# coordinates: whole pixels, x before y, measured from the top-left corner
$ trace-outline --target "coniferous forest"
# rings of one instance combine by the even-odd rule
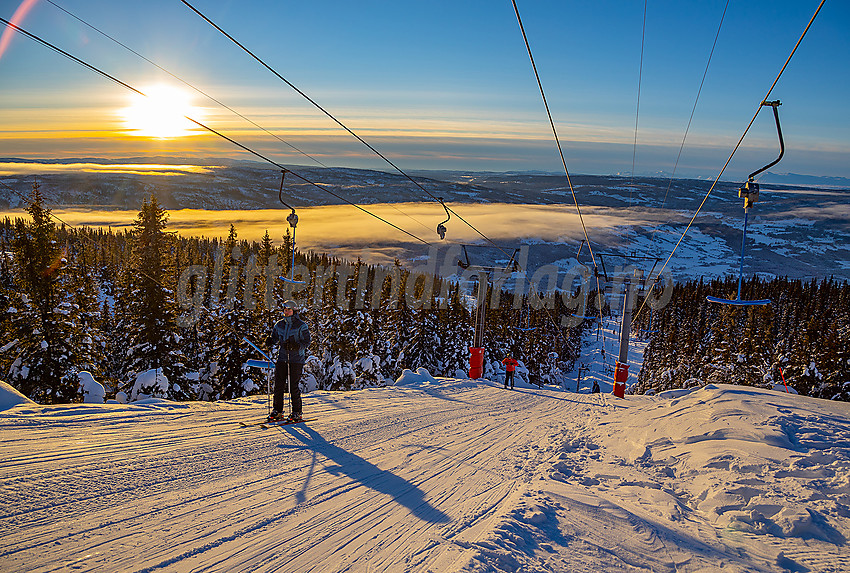
[[[708,302],[706,296],[733,296],[737,289],[737,279],[730,278],[725,280],[695,281],[675,285],[671,301],[663,308],[649,312],[649,307],[637,317],[636,329],[646,331],[650,339],[636,391],[640,393],[716,383],[739,384],[767,387],[786,384],[801,394],[828,399],[850,400],[850,284],[829,279],[809,282],[779,278],[767,281],[756,278],[744,282],[742,289],[748,299],[770,299],[771,304],[755,306],[734,306]]]
[[[0,334],[0,376],[36,402],[57,403],[82,400],[79,372],[88,371],[106,388],[108,397],[217,400],[267,392],[266,373],[245,364],[271,349],[252,347],[266,339],[283,300],[296,298],[314,336],[302,383],[309,389],[343,390],[388,384],[406,368],[426,368],[433,376],[463,376],[468,367],[476,302],[475,295],[435,276],[410,275],[398,263],[391,269],[338,259],[328,255],[296,252],[294,270],[290,235],[276,246],[267,232],[261,243],[240,240],[233,225],[225,239],[180,236],[168,231],[168,214],[153,195],[145,201],[131,229],[122,231],[68,227],[54,220],[36,185],[28,200],[27,217],[0,221]],[[751,279],[743,285],[748,298],[771,298],[771,305],[740,307],[709,303],[705,296],[733,294],[738,284],[732,279],[674,284],[670,303],[652,311],[648,306],[634,317],[633,334],[649,340],[635,394],[714,383],[728,383],[769,387],[786,383],[801,394],[830,399],[850,400],[850,286],[847,282]],[[511,354],[523,363],[518,374],[534,384],[560,384],[580,355],[582,330],[596,327],[590,319],[565,329],[556,318],[571,313],[554,294],[537,301],[506,290],[486,291],[485,377],[498,377],[502,358]],[[277,280],[298,271],[297,283]],[[154,370],[158,376],[143,378],[139,375]]]
[[[144,397],[214,400],[267,392],[266,371],[246,366],[247,359],[263,359],[260,347],[278,318],[282,301],[292,298],[302,302],[301,312],[314,335],[302,383],[311,389],[343,390],[385,384],[397,378],[404,368],[426,368],[433,375],[459,376],[468,369],[475,299],[456,285],[432,276],[411,276],[398,265],[387,269],[324,255],[295,253],[295,269],[290,269],[292,248],[288,232],[281,245],[274,245],[268,232],[260,243],[241,240],[232,225],[226,239],[179,236],[168,231],[168,215],[154,195],[144,202],[131,229],[122,231],[68,227],[53,219],[36,184],[28,200],[27,217],[0,221],[0,318],[0,377],[40,404],[82,401],[79,372],[90,372],[106,389],[106,397],[133,400]],[[485,376],[496,377],[502,358],[511,353],[525,364],[529,383],[557,384],[579,356],[582,326],[559,328],[551,317],[564,312],[560,298],[552,296],[533,309],[526,298],[517,302],[507,290],[494,294],[499,303],[486,311]],[[277,279],[300,268],[299,285]],[[140,376],[154,370],[155,377]],[[533,328],[515,328],[520,323]]]

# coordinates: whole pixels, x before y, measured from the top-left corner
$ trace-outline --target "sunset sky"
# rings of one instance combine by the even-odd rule
[[[402,168],[494,171],[525,170],[561,171],[560,161],[510,0],[363,1],[321,0],[280,2],[195,0],[193,4]],[[203,90],[326,165],[390,170],[382,161],[177,0],[134,2],[91,0],[0,0],[0,16],[35,34],[148,94],[164,90],[169,101],[184,100],[186,113],[281,163],[315,163],[75,19],[56,5],[110,35],[197,88]],[[253,158],[207,132],[190,135],[174,119],[154,119],[128,91],[22,35],[5,33],[0,41],[0,158]],[[632,170],[644,2],[518,0],[518,4],[571,172],[628,174]],[[716,177],[816,8],[816,0],[731,0],[678,170],[680,176]],[[782,100],[780,111],[787,148],[786,157],[773,171],[850,177],[850,5],[828,0],[770,98]],[[635,170],[638,175],[672,170],[726,1],[689,2],[648,0]],[[778,148],[772,115],[764,109],[723,179],[739,178],[775,158]]]

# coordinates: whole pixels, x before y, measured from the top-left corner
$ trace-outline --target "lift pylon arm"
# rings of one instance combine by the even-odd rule
[[[749,208],[759,200],[759,185],[754,180],[755,176],[765,171],[779,162],[784,157],[785,147],[778,112],[778,108],[782,103],[778,100],[772,101],[763,101],[760,106],[767,106],[772,107],[776,125],[780,146],[780,153],[777,159],[750,174],[746,182],[739,190],[739,195],[744,201],[744,206],[745,210]]]

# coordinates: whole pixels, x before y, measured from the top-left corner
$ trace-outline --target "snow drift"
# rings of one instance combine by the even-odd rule
[[[33,405],[36,404],[13,387],[0,379],[0,411],[7,410],[15,406],[23,404]]]

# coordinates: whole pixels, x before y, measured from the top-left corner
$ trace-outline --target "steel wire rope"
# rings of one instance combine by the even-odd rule
[[[163,67],[90,23],[59,5],[52,0],[47,0],[50,4],[86,26],[152,65],[193,90],[269,135],[328,170],[332,169],[313,156],[308,154],[226,104]],[[390,204],[392,208],[425,228],[430,230],[429,226],[407,213]]]
[[[345,203],[352,206],[422,243],[431,246],[429,242],[413,234],[342,196],[319,184],[314,182],[224,134],[191,117],[184,115],[183,117],[191,122],[238,147],[291,174],[297,178],[336,198]],[[0,17],[0,22],[4,24],[79,64],[142,96],[147,97],[145,93],[102,70],[92,65],[47,41]]]
[[[713,43],[697,93],[694,102],[690,116],[682,139],[673,170],[670,176],[663,200],[659,209],[663,209],[669,194],[670,189],[677,170],[678,166],[689,132],[692,122],[708,72],[722,27],[730,0],[726,0],[724,8]],[[656,225],[653,229],[650,239],[650,244],[654,244],[654,239],[660,225]]]
[[[661,202],[659,209],[663,209],[667,201],[667,197],[670,193],[670,187],[673,183],[673,180],[676,176],[676,172],[679,168],[679,161],[682,157],[682,152],[685,147],[685,142],[691,129],[691,123],[693,122],[702,89],[705,84],[705,79],[708,75],[708,69],[711,64],[711,60],[714,55],[714,50],[717,46],[717,41],[720,36],[720,31],[723,25],[729,5],[729,0],[726,0],[726,4],[723,8],[723,13],[720,17],[720,22],[717,27],[717,32],[714,36],[714,42],[711,46],[711,50],[708,55],[708,60],[705,64],[705,69],[702,74],[702,79],[699,84],[690,117],[688,119],[688,124],[685,128],[685,132],[682,136],[682,142],[679,146],[679,152],[676,156],[676,161],[673,165],[673,171],[667,181],[667,189],[664,193],[664,198]],[[660,225],[656,225],[652,230],[652,234],[650,237],[650,244],[654,243],[656,234]]]
[[[252,343],[243,333],[239,331],[231,324],[223,318],[216,315],[211,308],[202,304],[194,308],[207,312],[208,317],[244,341],[250,346],[256,350],[260,350],[258,346]],[[161,288],[166,291],[172,290],[161,281],[147,273],[145,270],[138,268],[132,269],[134,273],[149,280]],[[53,218],[61,223],[65,226],[78,231],[86,228],[84,225],[81,229],[74,225],[66,222],[50,210],[48,210],[49,217]],[[0,185],[2,185],[11,191],[27,204],[32,205],[32,201],[0,179]],[[91,243],[96,247],[102,247],[94,239],[86,234],[81,234],[80,236]],[[266,359],[270,359],[270,356],[260,351]]]
[[[503,253],[507,255],[506,251],[442,201],[434,196],[382,154],[345,126],[295,86],[289,82],[269,66],[187,2],[183,2],[214,27],[248,53],[277,76],[372,150],[423,191],[438,202],[479,235]],[[193,118],[184,116],[188,120],[202,128],[228,141],[238,147],[289,173],[308,184],[312,185],[325,192],[383,222],[422,243],[430,246],[430,243],[384,219],[347,199],[285,167],[265,156]],[[43,39],[0,17],[1,22],[79,64],[142,96],[147,96],[143,92]],[[559,336],[564,339],[560,328],[546,308],[547,314],[550,320],[557,328]]]
[[[763,105],[768,99],[815,20],[826,0],[821,1],[787,58],[766,94],[761,100],[757,109],[722,168],[715,179],[668,257],[656,276],[656,280],[666,268],[690,228],[734,156],[759,114]],[[639,316],[650,297],[645,297],[643,302],[634,316],[633,321]],[[647,282],[652,282],[649,276]]]
[[[348,127],[303,91],[296,86],[244,45],[186,0],[180,1],[223,35],[296,92],[388,164],[422,191],[434,201],[441,205],[479,235],[486,241],[508,256],[508,253],[487,236],[450,207],[445,204],[443,200],[434,195],[399,167],[391,160]]]
[[[726,0],[724,7],[707,61],[685,130],[682,138],[673,169],[668,180],[668,184],[666,188],[664,197],[659,208],[659,216],[665,205],[674,179],[677,172],[678,166],[689,132],[707,75],[725,18],[730,0]],[[656,246],[655,241],[656,235],[661,225],[661,222],[653,227],[650,237],[650,241],[649,248],[650,252],[658,252],[659,249],[651,248]],[[647,283],[649,283],[649,277],[647,277]]]
[[[599,312],[599,327],[601,330],[603,321],[602,306],[602,292],[600,289],[597,264],[591,243],[589,239],[587,228],[572,184],[571,179],[563,151],[545,94],[539,74],[535,63],[530,45],[521,19],[516,0],[511,0],[517,19],[518,23],[530,60],[548,118],[559,153],[572,197],[576,208],[594,268],[594,272],[597,288],[597,305]],[[603,352],[604,350],[604,335],[603,337]]]
[[[304,182],[314,186],[321,190],[383,222],[422,243],[429,246],[432,244],[420,238],[328,189],[317,184],[276,162],[195,119],[188,116],[183,117],[202,128],[228,141],[238,147],[291,174]],[[0,17],[0,21],[15,30],[51,49],[71,60],[142,96],[147,97],[143,92],[100,69],[92,65],[32,33]],[[489,242],[504,252],[501,248],[488,238]],[[549,316],[556,328],[558,324]],[[467,223],[471,228],[475,229],[475,227]],[[56,216],[56,219],[63,223],[60,219]],[[161,283],[156,283],[165,288]],[[154,278],[148,277],[156,282]]]
[[[196,8],[186,0],[180,1],[209,24],[291,88],[313,105],[343,129],[368,148],[421,190],[429,197],[443,206],[445,210],[454,215],[487,242],[508,257],[507,252],[489,237],[468,221],[456,211],[450,207],[441,199],[435,196],[383,154],[348,127],[318,103],[279,73],[267,63]],[[559,336],[565,341],[561,329],[546,308],[550,321],[557,327]]]
[[[636,161],[636,154],[638,135],[638,128],[640,104],[642,77],[642,72],[644,56],[645,36],[647,8],[648,0],[644,0],[644,8],[639,68],[639,73],[637,91],[637,98],[635,120],[633,151],[632,167],[630,175],[629,194],[629,209],[632,209],[632,198],[634,190],[634,180]]]
[[[316,187],[321,190],[387,224],[422,243],[430,246],[430,243],[378,216],[358,205],[290,170],[248,147],[189,116],[182,116],[200,127],[228,141],[238,147],[295,176],[305,182]],[[142,96],[147,97],[145,93],[102,70],[92,65],[32,33],[31,33],[1,17],[0,22],[51,49],[71,60]],[[539,294],[536,294],[549,319],[557,329],[560,338],[565,341],[561,328],[552,317]],[[502,248],[455,212],[455,215],[499,250],[506,254]],[[140,273],[163,288],[168,288],[160,282],[143,272]],[[209,315],[213,316],[210,308],[202,307]],[[441,201],[439,201],[447,210],[454,212]],[[227,327],[236,334],[241,334],[231,327]],[[4,186],[16,192],[4,182]],[[54,217],[64,224],[59,217]]]
[[[239,147],[292,174],[302,180],[357,208],[425,244],[431,245],[427,242],[346,199],[291,171],[255,151],[188,116],[183,116],[188,120],[213,133],[229,141]],[[0,21],[15,30],[85,67],[140,95],[145,96],[144,93],[102,70],[84,61],[39,37],[0,17]],[[204,310],[214,321],[223,325],[230,331],[238,336],[256,350],[259,348],[223,319],[214,315],[213,310],[201,304],[200,309]],[[169,288],[164,284],[140,269],[136,271],[165,290]],[[56,216],[51,213],[52,217],[73,228]],[[20,196],[17,192],[3,182],[5,186]]]
[[[323,167],[328,168],[324,163],[283,139],[221,101],[161,66],[137,51],[118,40],[82,18],[69,11],[52,0],[45,0],[50,4],[94,31],[130,52],[188,87],[249,123],[269,135],[288,146],[292,149]]]

